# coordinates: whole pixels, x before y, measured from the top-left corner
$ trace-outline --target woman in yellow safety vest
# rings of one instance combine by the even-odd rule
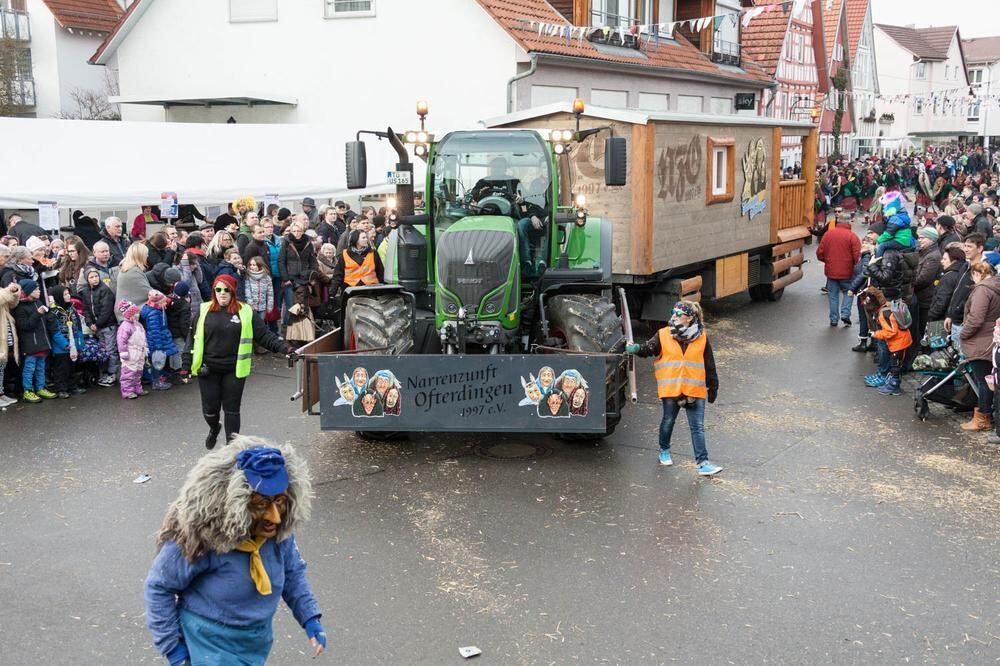
[[[384,269],[380,256],[370,245],[367,232],[355,228],[350,234],[347,247],[343,251],[337,261],[332,278],[332,284],[341,291],[349,287],[378,284],[384,282]]]
[[[670,442],[674,425],[681,409],[686,410],[699,475],[712,476],[723,470],[709,461],[704,429],[705,403],[715,403],[719,384],[713,354],[704,328],[702,311],[697,302],[679,301],[674,306],[667,326],[661,329],[643,345],[627,344],[626,351],[643,357],[656,356],[654,367],[658,394],[664,410],[659,433],[660,465],[671,466]]]
[[[224,413],[224,425],[227,443],[240,429],[240,409],[245,380],[250,375],[254,343],[276,353],[294,356],[293,348],[268,329],[266,324],[249,306],[238,299],[236,279],[228,275],[219,275],[214,279],[211,300],[201,303],[199,314],[191,329],[189,347],[192,351],[192,363],[191,374],[198,377],[204,418],[210,429],[205,441],[206,448],[213,449],[220,431],[220,408]]]

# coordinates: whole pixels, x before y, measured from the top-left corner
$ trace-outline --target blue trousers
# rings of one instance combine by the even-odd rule
[[[704,419],[706,399],[695,399],[693,405],[685,409],[687,416],[696,463],[700,463],[708,459],[704,427]],[[682,408],[674,398],[662,398],[661,402],[663,407],[663,415],[661,421],[659,433],[659,445],[661,450],[669,450],[672,433],[678,415]]]
[[[46,385],[46,364],[47,354],[42,356],[26,356],[22,365],[22,378],[23,390],[26,392],[44,389]]]
[[[830,322],[836,324],[839,319],[850,319],[852,312],[852,307],[853,297],[848,295],[848,291],[852,280],[848,279],[838,280],[827,278],[827,286],[829,306],[829,312]]]

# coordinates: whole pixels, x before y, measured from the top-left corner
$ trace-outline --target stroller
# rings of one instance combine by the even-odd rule
[[[920,376],[926,377],[914,391],[914,411],[921,421],[926,421],[929,413],[929,401],[944,405],[957,411],[971,411],[978,403],[978,389],[971,373],[971,362],[963,358],[943,328],[943,322],[933,322],[928,325],[928,330],[922,342],[931,349],[930,353],[917,356],[913,364],[913,372]]]

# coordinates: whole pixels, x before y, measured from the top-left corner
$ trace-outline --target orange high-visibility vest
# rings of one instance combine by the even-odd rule
[[[659,330],[661,351],[654,364],[655,375],[657,382],[657,390],[659,398],[676,398],[681,396],[707,399],[706,374],[704,359],[704,353],[706,345],[706,333],[704,332],[694,340],[682,351],[680,345],[671,335],[668,326]]]
[[[358,264],[351,256],[348,250],[345,249],[343,253],[344,267],[344,283],[350,286],[356,286],[362,283],[368,285],[377,284],[378,280],[375,263],[374,252],[368,251],[362,264]]]

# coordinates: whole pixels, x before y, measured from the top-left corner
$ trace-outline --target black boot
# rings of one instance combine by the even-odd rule
[[[205,445],[208,450],[212,450],[216,445],[218,436],[221,430],[220,418],[218,413],[213,414],[203,414],[204,417],[209,426],[209,432],[205,440]]]
[[[865,337],[859,337],[859,344],[850,349],[854,352],[861,352],[861,353],[869,351],[870,347],[869,338]]]
[[[240,412],[228,412],[224,412],[224,422],[225,426],[226,444],[230,443],[235,435],[239,434],[241,422],[240,421]]]

